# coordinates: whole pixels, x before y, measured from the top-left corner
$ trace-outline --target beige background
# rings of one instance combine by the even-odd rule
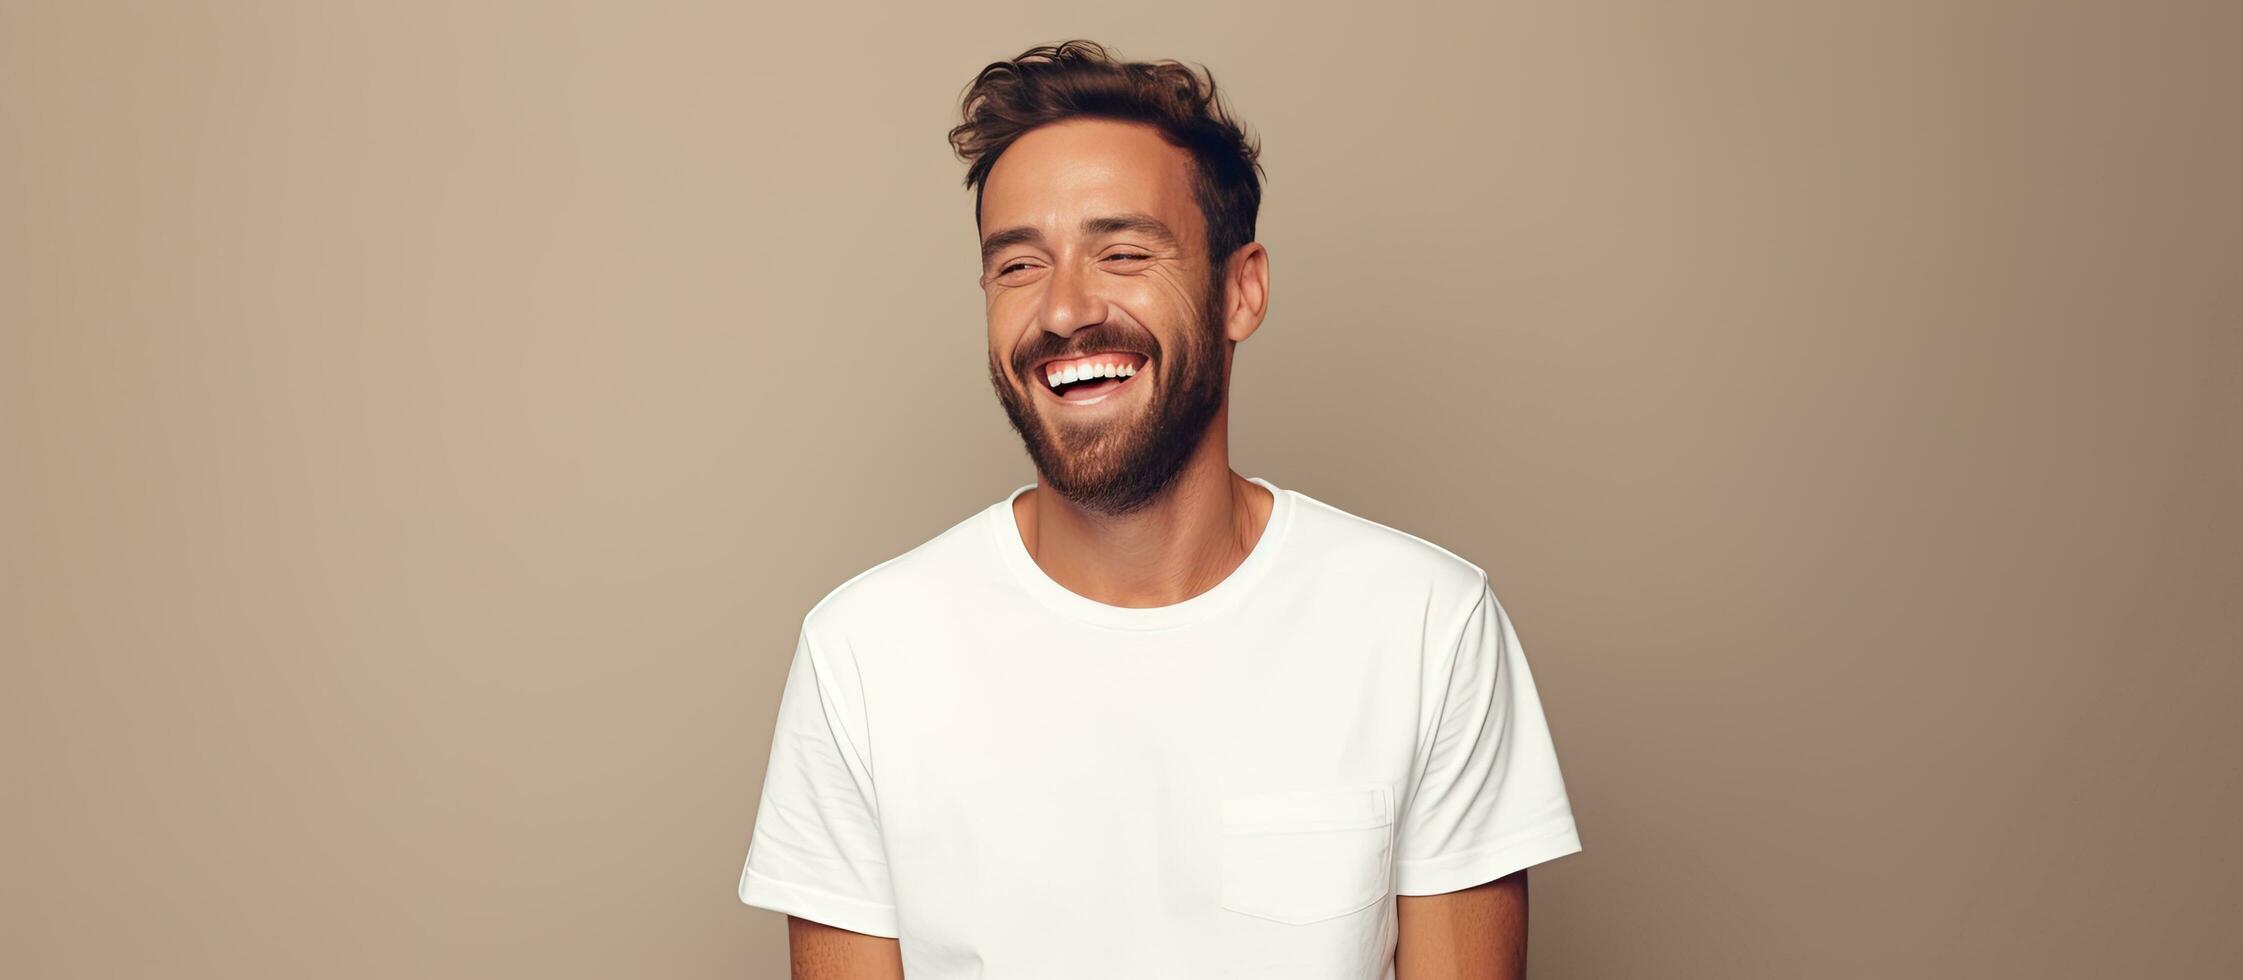
[[[1722,3],[1515,7],[1088,5],[1066,19],[998,3],[876,11],[851,5],[365,5],[0,3],[0,410],[7,793],[0,973],[13,977],[781,977],[784,920],[734,899],[790,642],[807,607],[847,577],[930,536],[1033,476],[988,387],[968,196],[941,136],[973,71],[1030,44],[1088,35],[1131,55],[1204,61],[1266,143],[1271,318],[1239,354],[1233,433],[1237,467],[1443,544],[1489,569],[1533,656],[1587,849],[1532,872],[1537,978],[2217,977],[2243,970],[2237,922],[2243,359],[2237,17],[2234,4]]]

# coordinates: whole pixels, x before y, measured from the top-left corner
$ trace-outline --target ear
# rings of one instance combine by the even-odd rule
[[[1225,285],[1224,330],[1228,339],[1234,343],[1245,340],[1258,328],[1266,314],[1269,280],[1267,251],[1259,242],[1248,242],[1233,253],[1226,266]]]

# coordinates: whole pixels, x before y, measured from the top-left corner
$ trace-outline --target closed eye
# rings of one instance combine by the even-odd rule
[[[1145,260],[1152,257],[1148,255],[1136,253],[1116,253],[1106,257],[1107,259],[1134,260]],[[1015,270],[1027,267],[1027,262],[1016,262],[1004,266],[997,270],[996,276],[1001,277]]]

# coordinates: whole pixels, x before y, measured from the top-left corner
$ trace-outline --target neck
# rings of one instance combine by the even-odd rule
[[[1049,490],[1043,480],[1013,501],[1014,517],[1027,551],[1047,575],[1070,591],[1112,606],[1144,608],[1176,604],[1215,587],[1242,563],[1259,540],[1275,503],[1270,491],[1238,475],[1230,467],[1220,417],[1167,491],[1149,505],[1125,515],[1111,516],[1084,511]]]

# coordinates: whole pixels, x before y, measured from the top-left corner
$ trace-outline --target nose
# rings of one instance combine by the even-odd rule
[[[1065,337],[1084,327],[1103,323],[1108,314],[1107,303],[1092,290],[1092,273],[1073,262],[1056,262],[1047,280],[1048,284],[1039,313],[1040,325],[1046,332]]]

